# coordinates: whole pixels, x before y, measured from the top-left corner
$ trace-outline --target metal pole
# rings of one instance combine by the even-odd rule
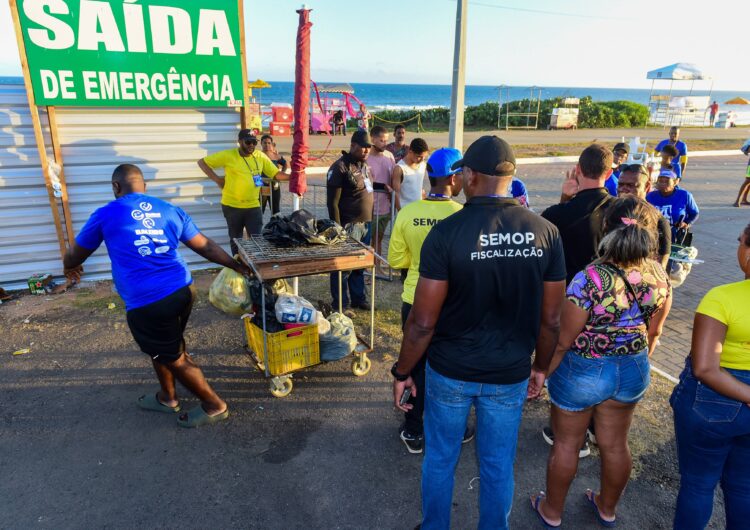
[[[469,0],[458,0],[457,6],[455,40],[454,49],[454,60],[451,99],[451,109],[449,135],[449,146],[462,151],[463,147],[464,105],[465,79],[465,60],[467,5]]]
[[[296,194],[292,194],[293,210],[294,211],[300,210],[300,196]],[[299,296],[299,277],[294,277],[292,281],[293,287],[293,292],[295,296]]]

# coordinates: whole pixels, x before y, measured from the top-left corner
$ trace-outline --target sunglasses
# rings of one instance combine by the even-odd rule
[[[257,139],[253,139],[245,138],[247,139],[243,139],[243,143],[246,145],[257,145]]]
[[[623,164],[618,167],[620,172],[638,172],[647,176],[649,176],[649,174],[645,167],[641,164]]]

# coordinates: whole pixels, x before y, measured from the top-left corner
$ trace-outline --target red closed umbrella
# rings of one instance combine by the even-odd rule
[[[299,23],[297,37],[294,101],[294,131],[291,161],[291,172],[289,186],[291,192],[300,196],[305,194],[307,187],[305,170],[308,164],[309,116],[309,105],[308,100],[310,92],[310,31],[312,24],[309,20],[310,9],[303,9],[295,11],[299,14]]]

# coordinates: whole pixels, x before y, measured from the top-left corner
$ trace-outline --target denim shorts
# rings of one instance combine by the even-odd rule
[[[589,359],[568,351],[558,367],[549,378],[548,389],[551,402],[561,409],[576,412],[590,408],[610,399],[623,403],[635,403],[641,400],[650,382],[650,365],[646,350],[635,355],[613,356]]]

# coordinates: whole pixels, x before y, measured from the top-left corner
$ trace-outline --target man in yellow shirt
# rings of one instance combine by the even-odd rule
[[[222,189],[222,211],[227,223],[232,255],[237,254],[237,247],[234,243],[233,238],[242,238],[244,229],[250,235],[261,234],[263,219],[260,204],[260,191],[263,185],[262,178],[281,180],[288,180],[288,175],[281,173],[275,164],[261,151],[256,149],[258,141],[250,129],[242,129],[238,136],[238,148],[217,152],[199,160],[198,165],[204,173]],[[213,171],[220,168],[224,169],[224,177],[219,176]]]
[[[462,158],[461,152],[455,149],[443,148],[432,153],[427,163],[427,172],[431,187],[430,191],[426,198],[406,205],[399,213],[394,224],[389,246],[388,257],[390,266],[395,269],[408,269],[402,296],[402,326],[406,321],[414,301],[415,292],[419,277],[420,252],[423,244],[432,227],[445,218],[460,210],[462,206],[450,198],[460,194],[462,183],[459,170],[452,170],[450,166]],[[423,357],[410,373],[417,387],[417,395],[410,397],[409,402],[413,407],[405,415],[405,422],[400,429],[400,437],[411,454],[423,453],[423,436],[424,386],[426,357]],[[473,435],[473,430],[467,430],[463,441],[469,441]]]

